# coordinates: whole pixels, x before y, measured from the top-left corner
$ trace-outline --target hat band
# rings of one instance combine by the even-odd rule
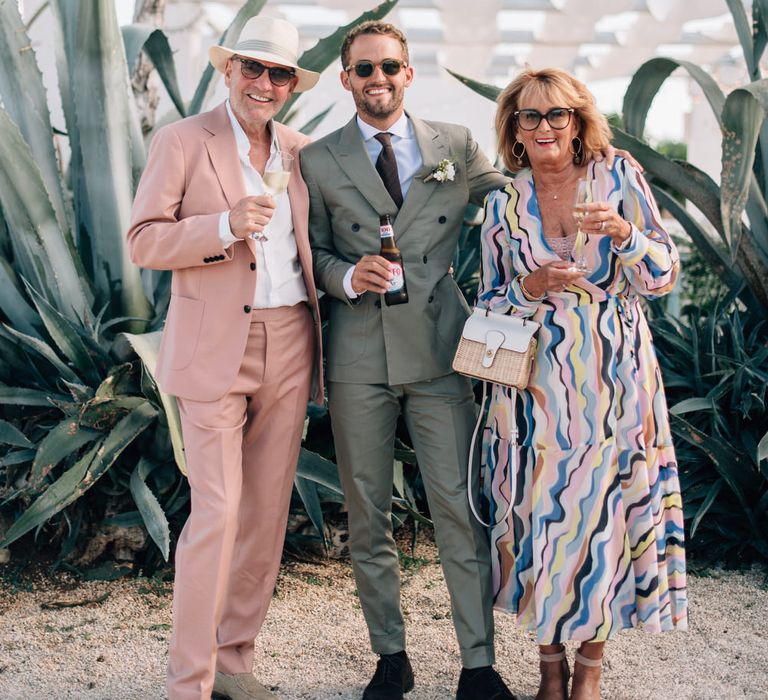
[[[239,43],[235,46],[235,51],[240,50],[261,51],[277,55],[283,57],[292,64],[297,64],[295,56],[289,51],[284,48],[280,45],[272,42],[260,40],[247,40]]]

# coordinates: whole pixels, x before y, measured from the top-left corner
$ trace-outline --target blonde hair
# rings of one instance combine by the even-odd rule
[[[611,142],[611,133],[607,119],[596,107],[594,98],[584,84],[563,70],[552,68],[534,70],[529,67],[521,73],[502,91],[497,100],[498,105],[495,122],[499,151],[506,166],[513,173],[531,165],[526,152],[522,157],[522,165],[517,164],[518,157],[512,153],[516,138],[517,121],[514,114],[528,98],[542,98],[558,106],[574,108],[576,111],[572,118],[577,118],[579,125],[578,137],[582,140],[582,154],[573,160],[579,164],[589,161],[596,152],[603,151]]]

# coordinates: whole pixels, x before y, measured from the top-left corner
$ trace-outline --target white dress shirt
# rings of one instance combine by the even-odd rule
[[[276,206],[273,216],[263,231],[268,241],[256,241],[256,284],[253,308],[271,308],[294,305],[299,302],[309,300],[299,260],[289,198],[286,191],[274,197]],[[249,140],[233,113],[227,99],[226,108],[234,134],[247,196],[255,196],[267,193],[261,176],[251,163],[249,153],[251,148]],[[241,240],[232,234],[229,224],[229,211],[222,213],[219,220],[219,237],[225,249]],[[275,129],[271,129],[272,137],[270,155],[279,150]]]
[[[399,119],[385,131],[391,134],[391,144],[396,157],[399,179],[404,200],[415,175],[421,168],[423,164],[421,153],[415,135],[411,121],[404,112]],[[358,115],[357,122],[368,154],[374,167],[383,146],[375,137],[381,130],[367,123]],[[350,299],[354,299],[359,296],[352,287],[351,280],[354,269],[353,265],[345,275],[343,282],[345,292]]]

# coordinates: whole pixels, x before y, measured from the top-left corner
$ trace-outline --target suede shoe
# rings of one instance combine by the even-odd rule
[[[380,655],[374,676],[364,691],[362,700],[403,700],[403,695],[414,688],[414,677],[411,664],[404,650],[395,654]]]
[[[212,696],[214,698],[228,698],[231,700],[276,700],[276,696],[268,691],[264,686],[259,683],[252,673],[244,673],[231,675],[216,671]]]
[[[457,688],[456,700],[516,700],[515,696],[510,691],[498,673],[491,666],[470,669],[462,668]]]

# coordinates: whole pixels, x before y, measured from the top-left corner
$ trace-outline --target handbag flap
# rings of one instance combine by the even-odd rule
[[[502,348],[518,352],[525,352],[529,345],[532,337],[539,328],[539,323],[528,319],[488,312],[484,309],[475,307],[471,316],[467,319],[462,334],[463,338],[488,345],[492,345],[495,349]],[[503,340],[499,341],[499,333],[503,334]]]

